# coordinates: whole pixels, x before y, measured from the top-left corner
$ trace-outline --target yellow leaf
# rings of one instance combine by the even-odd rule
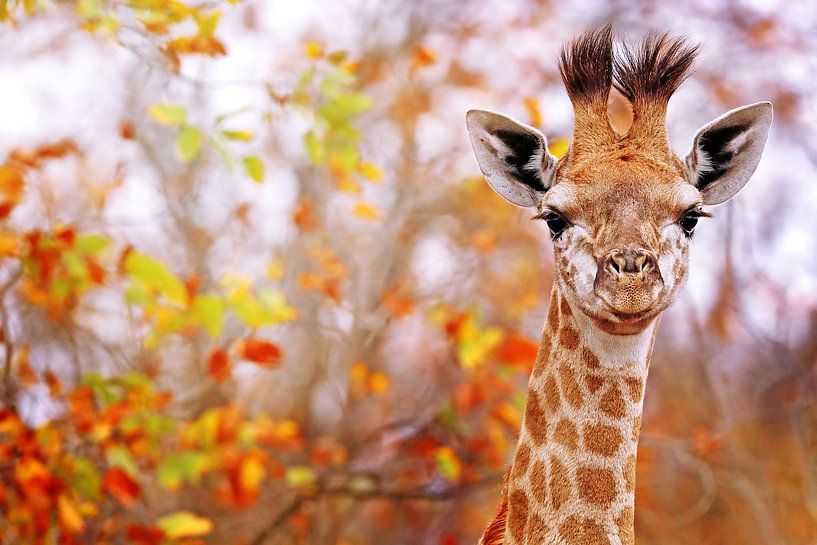
[[[304,48],[304,52],[307,57],[311,59],[320,59],[323,55],[323,49],[322,45],[316,42],[308,42]]]
[[[20,246],[19,240],[16,234],[12,232],[0,232],[0,258],[17,256],[19,254]]]
[[[383,216],[380,210],[372,204],[363,202],[359,202],[353,209],[353,213],[358,217],[362,219],[374,221],[382,219]]]
[[[567,151],[570,145],[570,140],[567,138],[557,138],[548,143],[548,151],[553,155],[558,158],[562,157]]]
[[[378,395],[386,393],[390,388],[390,380],[388,376],[381,372],[375,372],[368,377],[368,390],[373,395]]]
[[[174,104],[164,103],[157,103],[149,106],[147,112],[157,123],[168,126],[176,126],[185,123],[187,116],[186,109],[182,106]]]
[[[539,127],[542,126],[543,121],[541,112],[537,98],[531,97],[526,97],[523,102],[526,109],[528,113],[530,120],[530,124],[535,127]]]
[[[265,167],[263,162],[260,158],[253,156],[248,156],[243,159],[244,168],[249,177],[257,183],[263,182],[265,171]]]
[[[195,127],[189,126],[184,126],[178,134],[176,142],[178,154],[182,161],[186,163],[190,162],[198,156],[201,150],[203,138],[201,131]]]
[[[359,174],[368,180],[374,182],[378,182],[382,181],[383,177],[383,173],[377,166],[372,163],[364,161],[361,161],[358,165],[357,169]]]
[[[213,528],[213,522],[207,518],[200,517],[189,511],[180,511],[164,516],[157,520],[156,525],[165,532],[165,536],[170,539],[176,539],[203,536],[209,534]]]

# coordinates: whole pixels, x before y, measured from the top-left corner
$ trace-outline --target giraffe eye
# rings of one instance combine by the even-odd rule
[[[558,213],[551,211],[544,218],[551,232],[551,236],[555,241],[569,225],[566,219]]]
[[[680,225],[687,237],[691,237],[694,231],[699,219],[702,215],[699,211],[693,210],[688,212],[683,216],[679,222]]]

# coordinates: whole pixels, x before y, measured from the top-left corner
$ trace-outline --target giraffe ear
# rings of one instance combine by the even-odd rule
[[[486,177],[490,186],[505,199],[516,205],[524,207],[533,207],[539,205],[546,191],[550,186],[557,159],[547,151],[546,140],[543,134],[536,129],[500,114],[481,110],[470,110],[465,117],[471,142],[481,170]]]
[[[760,102],[735,109],[730,111],[701,128],[694,138],[692,150],[686,158],[685,163],[689,182],[700,190],[704,204],[720,204],[730,199],[746,184],[758,165],[765,146],[773,116],[773,110],[770,102]]]

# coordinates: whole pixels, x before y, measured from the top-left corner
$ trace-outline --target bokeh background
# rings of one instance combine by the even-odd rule
[[[693,245],[689,285],[662,322],[649,379],[638,467],[637,544],[817,544],[817,375],[817,185],[817,9],[808,1],[349,1],[3,0],[0,4],[0,361],[0,542],[7,543],[442,544],[474,544],[496,508],[501,477],[512,452],[552,279],[551,251],[545,227],[492,193],[481,177],[464,131],[464,112],[470,108],[497,109],[543,129],[555,154],[564,152],[573,116],[555,67],[559,44],[597,23],[613,20],[619,33],[636,39],[651,29],[669,30],[703,43],[696,71],[669,104],[668,125],[674,149],[686,155],[697,128],[734,106],[772,100],[776,117],[764,158],[748,187],[699,226]]]

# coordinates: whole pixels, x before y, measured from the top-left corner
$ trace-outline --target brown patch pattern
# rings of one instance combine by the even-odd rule
[[[575,450],[578,445],[578,433],[575,424],[568,420],[562,419],[557,422],[555,427],[554,438],[555,440],[571,450]]]
[[[561,399],[557,385],[554,377],[551,375],[545,380],[544,389],[545,402],[549,411],[553,414],[561,408]]]
[[[624,468],[624,475],[626,487],[627,491],[635,491],[636,464],[636,456],[631,454],[628,458]]]
[[[570,325],[566,325],[560,330],[559,340],[560,344],[567,349],[574,350],[579,346],[580,338],[578,331]]]
[[[629,391],[630,397],[633,402],[637,402],[641,400],[643,393],[643,382],[640,378],[636,377],[629,377],[625,380]]]
[[[547,440],[546,427],[546,417],[541,406],[538,394],[532,388],[529,390],[528,399],[526,404],[525,417],[525,425],[532,438],[538,443],[543,443]]]
[[[623,544],[627,544],[634,543],[634,512],[632,507],[628,506],[624,508],[619,516],[616,520],[620,538]]]
[[[584,347],[581,353],[582,362],[589,368],[600,368],[600,363],[599,358],[588,348]]]
[[[577,408],[581,407],[583,402],[582,393],[576,380],[574,372],[567,365],[562,365],[559,369],[562,390],[568,403]]]
[[[524,492],[519,489],[515,489],[511,494],[509,500],[509,507],[507,524],[509,532],[516,542],[521,544],[525,543],[524,536],[525,526],[527,522],[528,514],[528,499]]]
[[[610,388],[604,395],[601,400],[600,405],[601,410],[610,416],[618,419],[623,418],[626,414],[626,403],[617,385],[613,384]]]
[[[551,505],[554,510],[557,510],[569,500],[571,492],[570,490],[571,486],[567,468],[555,457],[551,455],[550,460],[550,472],[548,481],[549,485],[551,500]]]
[[[570,515],[559,527],[559,532],[566,545],[610,545],[610,541],[603,529],[598,523],[590,519],[583,519],[576,515]]]
[[[577,479],[579,494],[580,497],[587,502],[594,505],[607,506],[615,500],[616,496],[616,480],[611,470],[589,467],[580,467],[577,471]]]
[[[604,456],[611,456],[617,453],[623,440],[621,434],[617,428],[603,424],[591,424],[584,427],[584,440],[586,448],[591,452]]]
[[[511,475],[511,479],[515,481],[521,478],[527,470],[530,460],[531,449],[527,443],[523,443],[518,446],[514,459]]]

